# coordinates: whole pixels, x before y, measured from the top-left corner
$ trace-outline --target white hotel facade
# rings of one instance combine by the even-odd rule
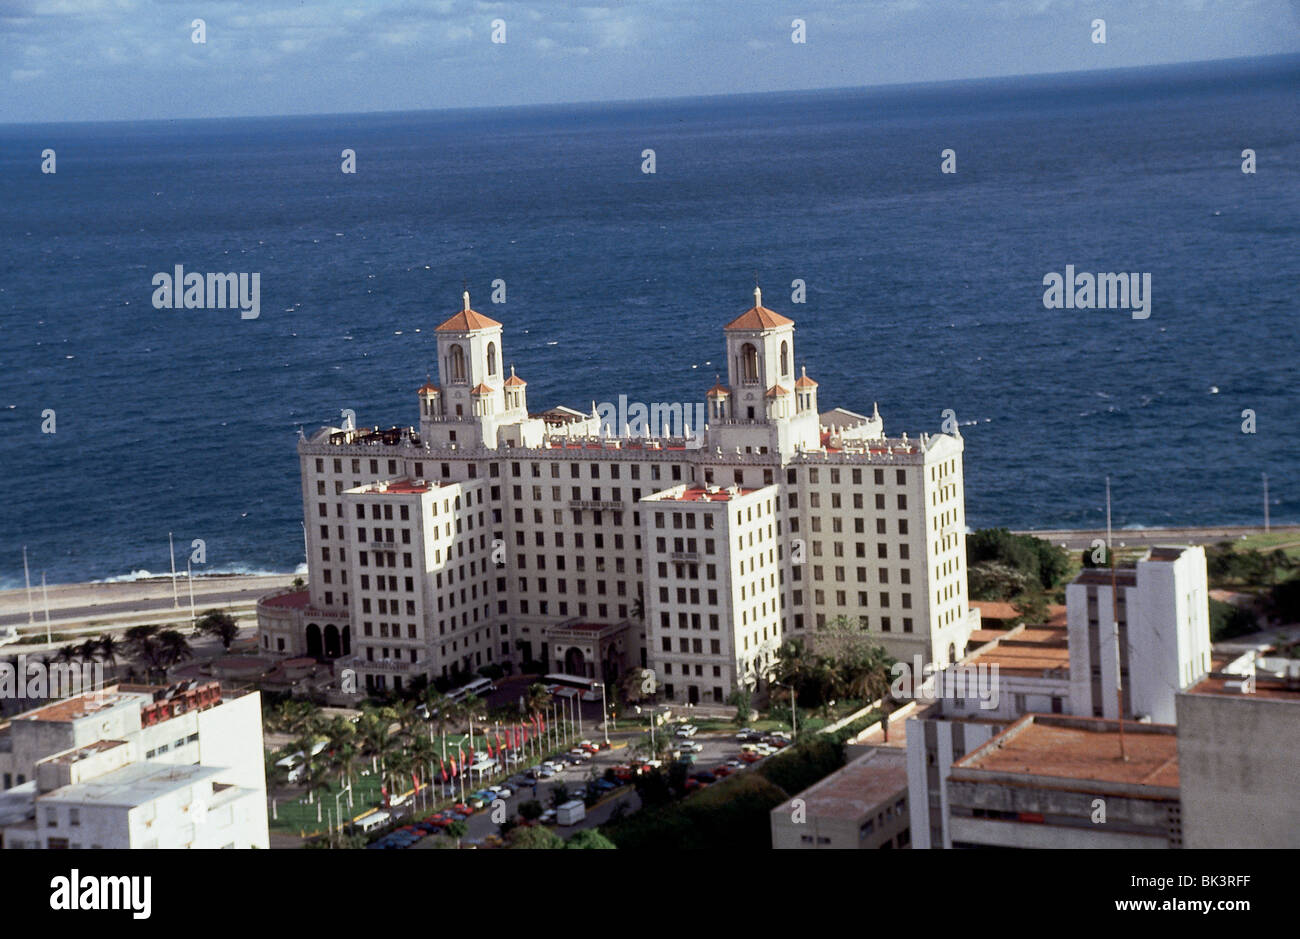
[[[310,580],[306,591],[264,598],[259,607],[260,643],[267,653],[322,656],[356,672],[359,689],[403,689],[419,676],[460,681],[491,663],[513,668],[539,658],[548,668],[612,680],[622,669],[649,667],[667,698],[684,702],[724,702],[739,682],[758,689],[783,638],[813,638],[818,627],[842,614],[854,619],[897,658],[946,665],[959,659],[978,620],[966,597],[961,436],[885,437],[880,418],[838,409],[819,414],[816,381],[795,372],[794,323],[763,306],[757,287],[753,306],[725,326],[728,378],[707,392],[707,425],[664,437],[609,418],[605,406],[587,414],[565,408],[529,414],[524,379],[503,370],[502,324],[471,309],[469,303],[436,328],[439,382],[418,389],[419,426],[366,429],[326,427],[298,441]],[[600,639],[580,649],[572,643],[584,630]]]

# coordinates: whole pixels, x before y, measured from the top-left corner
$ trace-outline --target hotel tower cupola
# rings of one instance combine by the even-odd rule
[[[466,290],[462,295],[462,308],[436,327],[439,372],[444,412],[447,417],[464,417],[484,413],[500,413],[505,410],[502,369],[502,324],[472,309],[469,294]]]
[[[763,306],[760,288],[756,286],[753,291],[754,305],[725,326],[728,359],[728,383],[730,390],[730,417],[742,420],[761,420],[766,415],[765,399],[769,390],[778,388],[786,392],[794,384],[793,365],[793,321]]]

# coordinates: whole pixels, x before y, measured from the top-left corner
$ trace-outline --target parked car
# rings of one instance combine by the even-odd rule
[[[707,785],[717,781],[717,777],[711,772],[705,771],[693,774],[691,778],[695,779]]]
[[[704,747],[701,744],[693,742],[682,742],[677,745],[678,749],[683,752],[699,753],[703,752]]]
[[[597,780],[595,784],[596,789],[601,792],[607,792],[619,788],[617,784],[607,779]]]
[[[719,778],[723,778],[736,771],[734,768],[724,764],[716,767],[712,770],[713,775]]]
[[[745,763],[754,763],[764,758],[756,752],[752,751],[743,751],[740,756],[740,760]]]
[[[538,821],[544,824],[555,824],[557,814],[554,809],[546,809],[539,818]]]
[[[698,732],[698,728],[693,725],[685,724],[678,727],[675,733],[676,736],[689,738],[694,736]]]
[[[752,728],[743,728],[735,733],[735,739],[739,741],[744,741],[748,740],[750,736],[757,732]]]

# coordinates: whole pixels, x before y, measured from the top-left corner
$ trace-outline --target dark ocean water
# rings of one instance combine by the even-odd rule
[[[1300,203],[1300,56],[1246,62],[1012,81],[592,106],[274,119],[0,127],[0,486],[0,586],[22,583],[21,544],[53,583],[167,570],[167,531],[181,544],[206,539],[209,571],[292,570],[303,558],[295,437],[354,408],[359,424],[415,424],[415,389],[435,367],[433,327],[457,307],[466,280],[477,308],[506,324],[504,357],[527,381],[531,409],[604,400],[698,401],[723,367],[721,326],[747,306],[757,270],[767,305],[797,320],[796,361],[820,382],[821,407],[880,408],[888,433],[938,431],[943,408],[955,408],[966,438],[966,512],[971,526],[1093,526],[1102,523],[1103,476],[1112,475],[1119,526],[1257,522],[1262,516],[1261,472],[1270,475],[1273,521],[1300,522],[1296,312]],[[180,263],[189,271],[261,272],[261,318],[242,322],[237,311],[153,310],[151,277]],[[1070,263],[1080,271],[1150,272],[1154,304],[1145,322],[1116,310],[1044,310],[1042,276]],[[39,174],[39,153],[57,150],[58,174]],[[357,150],[358,174],[339,172],[341,149]],[[943,148],[957,150],[958,174],[938,172]],[[490,304],[492,279],[507,281],[507,304]],[[1242,174],[1240,152],[1257,151],[1258,174]],[[789,302],[794,278],[807,281],[807,304]],[[56,410],[57,434],[40,433],[44,409]],[[643,149],[656,150],[657,173],[640,172]],[[1241,433],[1244,408],[1255,410],[1258,434]]]

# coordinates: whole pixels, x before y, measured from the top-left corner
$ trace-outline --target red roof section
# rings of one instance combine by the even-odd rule
[[[435,331],[451,331],[464,332],[501,327],[502,324],[471,309],[464,309],[457,312],[437,327]]]
[[[724,327],[727,330],[744,330],[755,331],[794,325],[793,320],[759,305],[749,309]]]

